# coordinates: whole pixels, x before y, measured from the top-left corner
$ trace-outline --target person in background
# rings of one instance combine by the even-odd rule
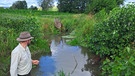
[[[29,32],[23,31],[25,32],[21,32],[19,38],[18,36],[17,41],[19,41],[19,43],[14,49],[11,54],[11,60],[10,71],[10,75],[13,76],[31,76],[30,73],[30,72],[32,68],[32,64],[38,65],[39,63],[39,61],[37,60],[32,60],[31,58],[31,54],[28,46],[30,45],[31,41],[31,39],[35,38],[31,36]]]

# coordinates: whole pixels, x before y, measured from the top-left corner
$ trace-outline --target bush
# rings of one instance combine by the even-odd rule
[[[92,33],[91,38],[90,36],[89,48],[94,52],[95,52],[101,56],[108,56],[115,55],[119,55],[120,51],[124,49],[123,48],[127,46],[133,42],[134,42],[135,36],[135,21],[134,23],[135,17],[135,6],[133,5],[128,5],[130,6],[126,6],[121,8],[117,8],[112,11],[109,15],[108,19],[107,19],[102,22],[95,25],[94,30]]]
[[[130,47],[126,47],[125,49],[121,51],[121,55],[120,56],[116,56],[115,55],[114,60],[109,60],[107,57],[106,59],[103,63],[102,68],[102,75],[105,76],[134,76],[135,74],[134,70],[135,70],[134,66],[135,68],[135,50],[134,49]]]
[[[90,13],[95,14],[99,12],[104,9],[108,14],[113,8],[117,7],[121,4],[122,4],[124,0],[116,0],[118,1],[114,0],[92,0],[89,5],[87,5],[86,13]],[[119,2],[120,2],[120,3],[119,4]]]
[[[114,52],[118,51],[119,52],[117,56],[116,54],[110,56],[111,58],[112,59],[106,58],[107,59],[103,62],[102,69],[102,75],[104,76],[108,75],[106,76],[110,75],[108,76],[134,76],[135,74],[134,72],[135,68],[134,70],[135,62],[135,55],[134,40],[134,32],[135,30],[134,25],[135,25],[133,20],[134,20],[135,13],[134,15],[133,12],[135,11],[134,6],[135,8],[134,4],[130,5],[126,5],[128,6],[122,8],[121,10],[117,10],[117,12],[113,12],[116,14],[118,11],[122,13],[118,13],[121,15],[123,15],[121,16],[122,18],[126,18],[122,21],[120,17],[120,22],[120,23],[124,23],[126,24],[127,22],[127,25],[124,25],[123,31],[127,30],[126,31],[125,36],[124,33],[120,33],[120,35],[124,35],[121,40],[124,39],[126,40],[124,41],[125,40],[121,41],[123,42],[123,45],[121,43],[119,47],[120,47],[121,45],[122,49],[119,49]],[[124,45],[125,45],[125,47],[123,46]],[[120,31],[122,31],[121,29]],[[122,16],[123,16],[125,16],[123,17]],[[126,28],[128,29],[125,29]],[[126,42],[128,43],[125,43]]]

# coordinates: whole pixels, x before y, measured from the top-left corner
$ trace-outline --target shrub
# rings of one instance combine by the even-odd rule
[[[135,17],[135,6],[133,5],[129,5],[121,8],[117,8],[112,11],[109,15],[108,19],[104,20],[103,22],[99,23],[94,26],[94,32],[93,30],[92,34],[90,38],[89,47],[93,52],[95,52],[101,56],[108,56],[115,55],[119,55],[120,51],[124,49],[123,48],[127,46],[133,42],[134,42],[135,36],[135,21],[134,23]]]
[[[106,59],[103,63],[102,68],[102,75],[105,76],[134,76],[135,74],[134,70],[135,70],[134,66],[135,68],[135,50],[134,49],[130,47],[126,47],[125,49],[121,51],[121,55],[120,56],[116,56],[115,55],[114,60],[109,60],[107,57]]]

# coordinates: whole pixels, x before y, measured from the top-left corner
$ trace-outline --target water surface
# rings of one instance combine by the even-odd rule
[[[99,69],[99,64],[95,64],[91,61],[94,61],[92,60],[95,56],[96,55],[92,55],[89,51],[88,53],[88,50],[79,46],[71,46],[66,44],[66,41],[70,40],[68,39],[64,39],[60,36],[57,36],[53,37],[53,38],[51,42],[50,49],[52,53],[50,54],[52,55],[49,55],[41,56],[39,60],[40,60],[40,62],[38,66],[37,68],[36,66],[36,68],[32,70],[32,76],[54,76],[58,74],[58,72],[63,71],[66,75],[66,76],[70,75],[71,76],[98,76],[100,72]]]

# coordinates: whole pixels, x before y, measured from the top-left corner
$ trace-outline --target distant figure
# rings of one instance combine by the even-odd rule
[[[61,32],[64,30],[63,24],[61,22],[58,18],[55,18],[54,23],[56,28]]]

